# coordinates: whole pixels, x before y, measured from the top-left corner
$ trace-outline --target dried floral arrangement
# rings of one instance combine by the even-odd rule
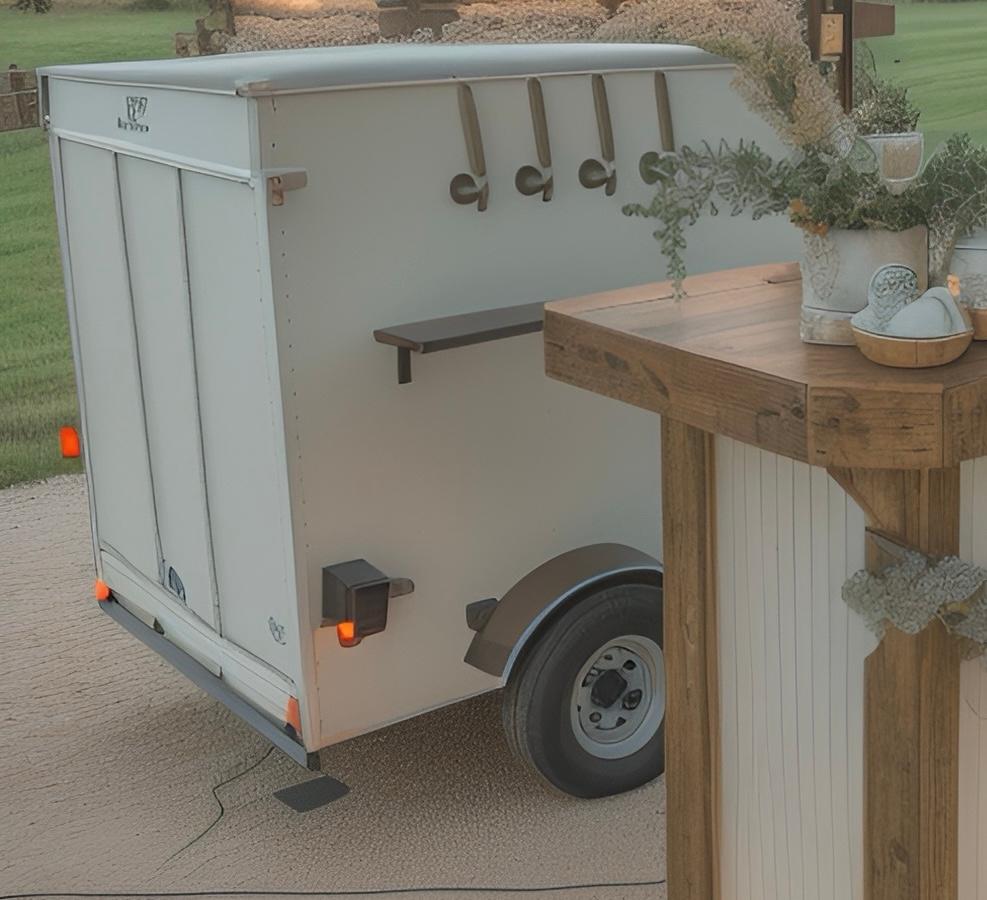
[[[804,5],[798,0],[696,0],[685,5],[678,0],[643,0],[633,8],[637,18],[654,17],[654,32],[674,41],[692,44],[737,63],[735,86],[752,110],[764,117],[792,151],[786,159],[774,159],[755,143],[704,145],[662,155],[641,173],[657,190],[650,203],[626,205],[625,214],[658,220],[655,235],[667,260],[668,274],[679,290],[687,273],[683,257],[688,229],[706,212],[717,214],[721,203],[735,216],[749,210],[755,219],[787,211],[793,223],[811,234],[822,235],[835,228],[905,230],[921,224],[930,228],[930,279],[943,285],[956,243],[962,236],[987,225],[987,148],[973,144],[968,135],[954,135],[935,154],[917,180],[902,193],[892,193],[880,173],[875,152],[860,136],[913,129],[919,116],[904,90],[871,74],[857,82],[859,108],[848,116],[839,104],[830,67],[813,61],[805,38]]]
[[[872,54],[856,63],[854,82],[854,108],[851,115],[860,135],[883,135],[913,132],[917,127],[920,117],[920,111],[911,99],[907,88],[881,78],[877,75],[875,62]]]

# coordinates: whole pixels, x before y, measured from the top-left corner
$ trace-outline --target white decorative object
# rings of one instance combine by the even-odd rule
[[[886,264],[894,263],[906,266],[916,274],[918,288],[923,291],[928,285],[928,235],[926,227],[918,226],[903,232],[892,232],[885,230],[832,230],[824,235],[807,234],[804,243],[804,256],[802,261],[803,291],[801,326],[802,340],[808,343],[854,345],[854,339],[849,319],[868,304],[866,288],[875,270]]]
[[[850,319],[856,344],[865,357],[879,364],[899,368],[921,368],[948,364],[963,354],[973,340],[974,329],[968,317],[958,304],[959,280],[950,275],[949,288],[935,287],[923,293],[918,289],[918,274],[906,266],[894,264],[881,267],[872,277],[868,291],[869,305]]]
[[[883,266],[872,276],[867,293],[868,305],[850,319],[853,327],[873,334],[902,338],[941,338],[969,331],[970,327],[950,289],[938,286],[921,293],[917,272],[907,266],[892,264]]]
[[[924,135],[920,132],[870,135],[863,138],[873,150],[877,158],[878,170],[890,192],[897,195],[904,193],[920,174],[924,157]]]

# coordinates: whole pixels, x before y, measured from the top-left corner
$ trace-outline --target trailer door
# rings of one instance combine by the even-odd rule
[[[267,249],[260,244],[254,189],[247,183],[184,170],[181,179],[187,256],[208,503],[223,636],[281,672],[293,674],[293,647],[297,645],[295,601],[288,550],[291,541],[287,510],[287,481],[273,310],[264,287]]]
[[[78,350],[80,390],[89,482],[99,549],[116,557],[155,583],[161,576],[139,365],[136,349],[125,240],[122,226],[114,153],[63,139],[59,145],[64,194],[66,247],[71,279],[71,311]]]
[[[151,476],[161,555],[161,585],[212,628],[218,628],[218,610],[210,540],[192,326],[183,224],[180,176],[177,168],[132,157],[118,156],[117,166],[146,424]]]

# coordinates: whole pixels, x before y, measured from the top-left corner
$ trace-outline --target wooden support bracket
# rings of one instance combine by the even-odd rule
[[[960,666],[964,644],[951,636],[937,619],[917,635],[907,635],[891,627],[865,665],[865,894],[867,900],[956,900],[958,893],[958,839]],[[959,546],[959,468],[929,470],[830,470],[830,474],[861,505],[871,526],[885,536],[885,541],[868,540],[868,567],[878,572],[887,562],[889,540],[935,557],[956,554]]]

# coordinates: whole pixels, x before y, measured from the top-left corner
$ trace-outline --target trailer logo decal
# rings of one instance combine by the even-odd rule
[[[124,130],[145,133],[149,131],[149,126],[141,121],[147,112],[148,98],[141,96],[126,96],[126,119],[118,117],[118,128]]]
[[[282,645],[286,644],[285,626],[279,623],[273,618],[273,617],[269,617],[268,623],[272,636],[277,643]]]

